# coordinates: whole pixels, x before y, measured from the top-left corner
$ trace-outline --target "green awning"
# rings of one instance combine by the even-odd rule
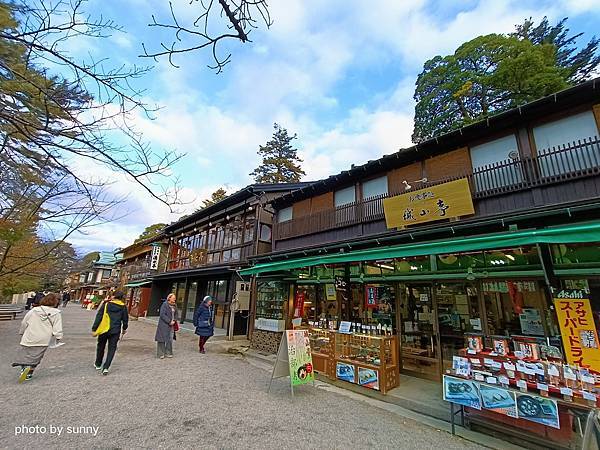
[[[144,285],[148,285],[152,283],[152,281],[142,281],[138,282],[134,282],[126,284],[125,283],[125,287],[139,287]]]
[[[370,249],[293,259],[288,259],[274,262],[258,264],[252,267],[240,271],[240,275],[251,275],[274,272],[323,264],[332,264],[350,262],[388,259],[392,258],[452,253],[512,247],[542,243],[573,243],[600,242],[600,222],[594,222],[532,230],[515,231],[459,238],[421,243],[381,247]]]

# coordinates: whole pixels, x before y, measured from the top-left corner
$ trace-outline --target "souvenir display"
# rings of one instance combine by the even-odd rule
[[[509,352],[509,342],[508,338],[500,337],[492,337],[492,348],[493,352],[497,354],[499,356],[506,356]]]
[[[483,349],[483,336],[478,334],[465,334],[465,340],[466,338],[468,352],[473,354],[481,352]]]

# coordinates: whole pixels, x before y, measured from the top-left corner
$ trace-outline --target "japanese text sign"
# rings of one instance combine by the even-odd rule
[[[312,356],[308,334],[307,330],[286,330],[289,367],[292,386],[304,384],[314,380],[314,375],[312,361]]]
[[[383,200],[387,228],[401,228],[409,225],[475,214],[468,180],[464,178],[458,180],[414,191],[388,198]]]
[[[161,248],[159,244],[152,246],[152,250],[150,262],[150,269],[153,270],[157,270],[159,266]]]
[[[598,336],[591,309],[590,300],[583,298],[555,298],[554,301],[560,328],[567,361],[570,364],[590,368],[600,372],[600,349],[598,343]]]

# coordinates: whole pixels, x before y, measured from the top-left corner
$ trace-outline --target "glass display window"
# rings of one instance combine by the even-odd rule
[[[198,291],[198,283],[199,282],[195,281],[190,284],[190,288],[188,294],[187,301],[187,305],[185,313],[185,321],[192,321],[196,306],[197,295]]]
[[[536,280],[483,280],[482,285],[482,292],[486,311],[488,331],[492,335],[514,335],[537,336],[553,335],[557,332],[555,316],[550,309],[546,299],[546,295],[540,282]]]
[[[453,283],[449,282],[436,284],[435,289],[435,296],[437,307],[437,314],[443,369],[448,369],[452,367],[453,356],[457,356],[464,345],[464,332],[482,333],[483,329],[481,310],[476,285],[469,283]]]
[[[265,281],[261,282],[258,282],[257,289],[256,312],[256,317],[271,319],[283,320],[285,317],[285,308],[288,300],[289,290],[289,285],[286,283],[278,281]]]
[[[558,244],[550,246],[554,264],[561,266],[571,266],[575,264],[579,266],[600,266],[600,243],[592,243],[576,244]]]

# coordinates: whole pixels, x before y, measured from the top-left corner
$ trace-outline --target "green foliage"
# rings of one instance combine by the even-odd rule
[[[544,17],[537,27],[531,18],[516,26],[516,32],[510,35],[522,39],[526,39],[537,45],[546,44],[553,44],[556,49],[556,60],[559,67],[566,69],[568,80],[573,83],[579,83],[588,79],[600,64],[600,55],[598,51],[600,40],[594,36],[583,46],[578,46],[578,41],[584,33],[578,33],[569,37],[570,30],[565,26],[568,18],[564,18],[552,27],[549,23],[547,17]]]
[[[297,135],[289,136],[288,131],[275,122],[273,138],[264,145],[259,147],[258,154],[262,156],[262,164],[251,173],[257,183],[275,183],[298,182],[305,174],[300,165],[302,161],[297,154],[297,149],[292,147],[291,141],[297,138]]]
[[[478,37],[461,45],[454,54],[445,57],[437,56],[425,63],[423,72],[418,76],[414,98],[417,102],[415,109],[415,123],[412,142],[418,143],[443,133],[451,131],[494,114],[520,105],[568,87],[568,71],[556,64],[556,49],[553,44],[544,43],[536,45],[529,41],[510,36],[492,34]]]
[[[216,191],[211,194],[211,198],[203,200],[203,205],[202,209],[212,205],[226,198],[227,194],[226,190],[222,187]]]
[[[97,261],[100,256],[99,252],[95,251],[87,254],[82,258],[82,262],[81,263],[83,267],[88,267],[92,265],[95,261]]]
[[[159,235],[166,226],[166,224],[162,223],[159,223],[148,226],[145,229],[134,242],[135,243],[154,237]]]

